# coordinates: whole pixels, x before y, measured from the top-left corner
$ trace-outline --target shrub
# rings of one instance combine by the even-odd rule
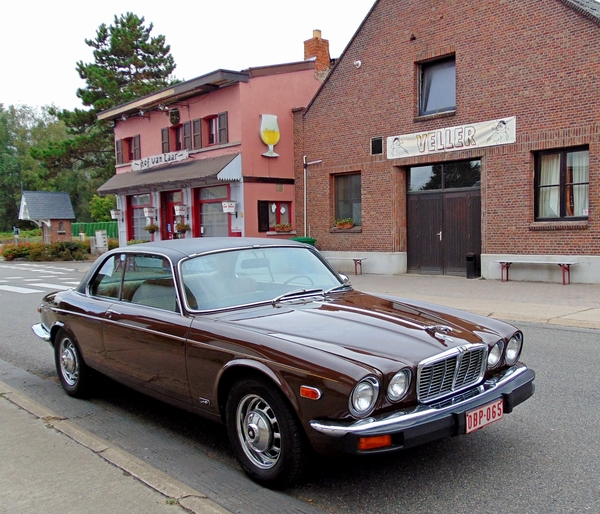
[[[2,251],[2,255],[7,261],[11,261],[17,258],[24,258],[29,256],[30,245],[29,243],[25,243],[17,245],[8,243],[10,244],[4,244]]]
[[[32,261],[39,262],[51,260],[49,249],[49,245],[42,243],[31,243],[29,250],[29,260]]]
[[[74,260],[74,261],[87,260],[89,253],[89,245],[83,242],[71,241],[53,242],[48,248],[49,260],[69,261]]]

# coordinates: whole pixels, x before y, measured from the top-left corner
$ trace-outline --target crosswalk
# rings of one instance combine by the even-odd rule
[[[6,293],[29,294],[37,294],[69,289],[79,284],[82,274],[79,270],[58,265],[25,263],[14,263],[0,262],[0,297],[4,291]]]

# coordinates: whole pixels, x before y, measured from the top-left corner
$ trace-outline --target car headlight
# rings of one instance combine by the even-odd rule
[[[368,415],[373,409],[377,400],[379,391],[379,381],[374,377],[366,377],[355,386],[350,396],[349,403],[350,412],[357,417],[362,417]]]
[[[518,332],[512,337],[508,343],[506,350],[506,364],[510,366],[514,365],[518,361],[522,349],[523,339],[522,333]]]
[[[503,350],[503,344],[501,340],[493,346],[488,355],[487,364],[489,369],[496,367],[499,363],[501,359]]]
[[[388,386],[387,393],[388,399],[393,402],[399,401],[405,396],[408,391],[410,383],[411,377],[411,373],[409,369],[405,368],[394,375],[390,382]]]

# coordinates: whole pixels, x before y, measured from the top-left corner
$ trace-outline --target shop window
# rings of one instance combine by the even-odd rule
[[[408,191],[413,192],[437,190],[443,189],[476,188],[480,188],[481,172],[480,160],[474,160],[472,161],[460,161],[413,167],[409,168],[408,181]]]
[[[258,228],[259,232],[266,232],[273,229],[276,224],[288,223],[292,223],[291,218],[291,202],[269,201],[258,201]]]
[[[456,108],[456,77],[455,56],[452,57],[420,64],[419,99],[419,115],[422,116],[445,112],[454,111]]]
[[[352,218],[355,225],[362,225],[361,183],[361,177],[360,173],[338,175],[334,177],[335,201],[335,219]]]
[[[540,152],[536,157],[536,221],[567,219],[587,219],[589,210],[589,149],[573,149],[571,150],[549,151]]]
[[[132,195],[128,197],[130,224],[130,229],[129,240],[138,240],[151,241],[151,234],[147,231],[143,229],[149,223],[144,214],[144,207],[151,207],[151,201],[150,194],[142,194],[138,195]]]

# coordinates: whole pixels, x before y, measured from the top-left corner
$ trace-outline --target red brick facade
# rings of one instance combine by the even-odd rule
[[[475,3],[455,0],[381,0],[376,3],[323,86],[306,110],[295,112],[297,227],[304,226],[304,177],[301,158],[323,161],[308,167],[307,223],[321,250],[365,252],[406,252],[406,171],[408,166],[477,158],[481,160],[482,254],[541,254],[600,256],[600,24],[559,0],[483,0]],[[589,215],[587,221],[548,223],[534,222],[534,161],[537,150],[571,148],[582,144],[589,147]],[[385,155],[386,137],[509,117],[516,116],[516,144],[390,160]],[[419,117],[417,107],[419,62],[454,54],[456,65],[456,109],[453,113]],[[360,171],[362,188],[362,226],[353,232],[339,232],[332,229],[334,214],[333,174]],[[371,156],[370,139],[383,136],[384,154]]]

